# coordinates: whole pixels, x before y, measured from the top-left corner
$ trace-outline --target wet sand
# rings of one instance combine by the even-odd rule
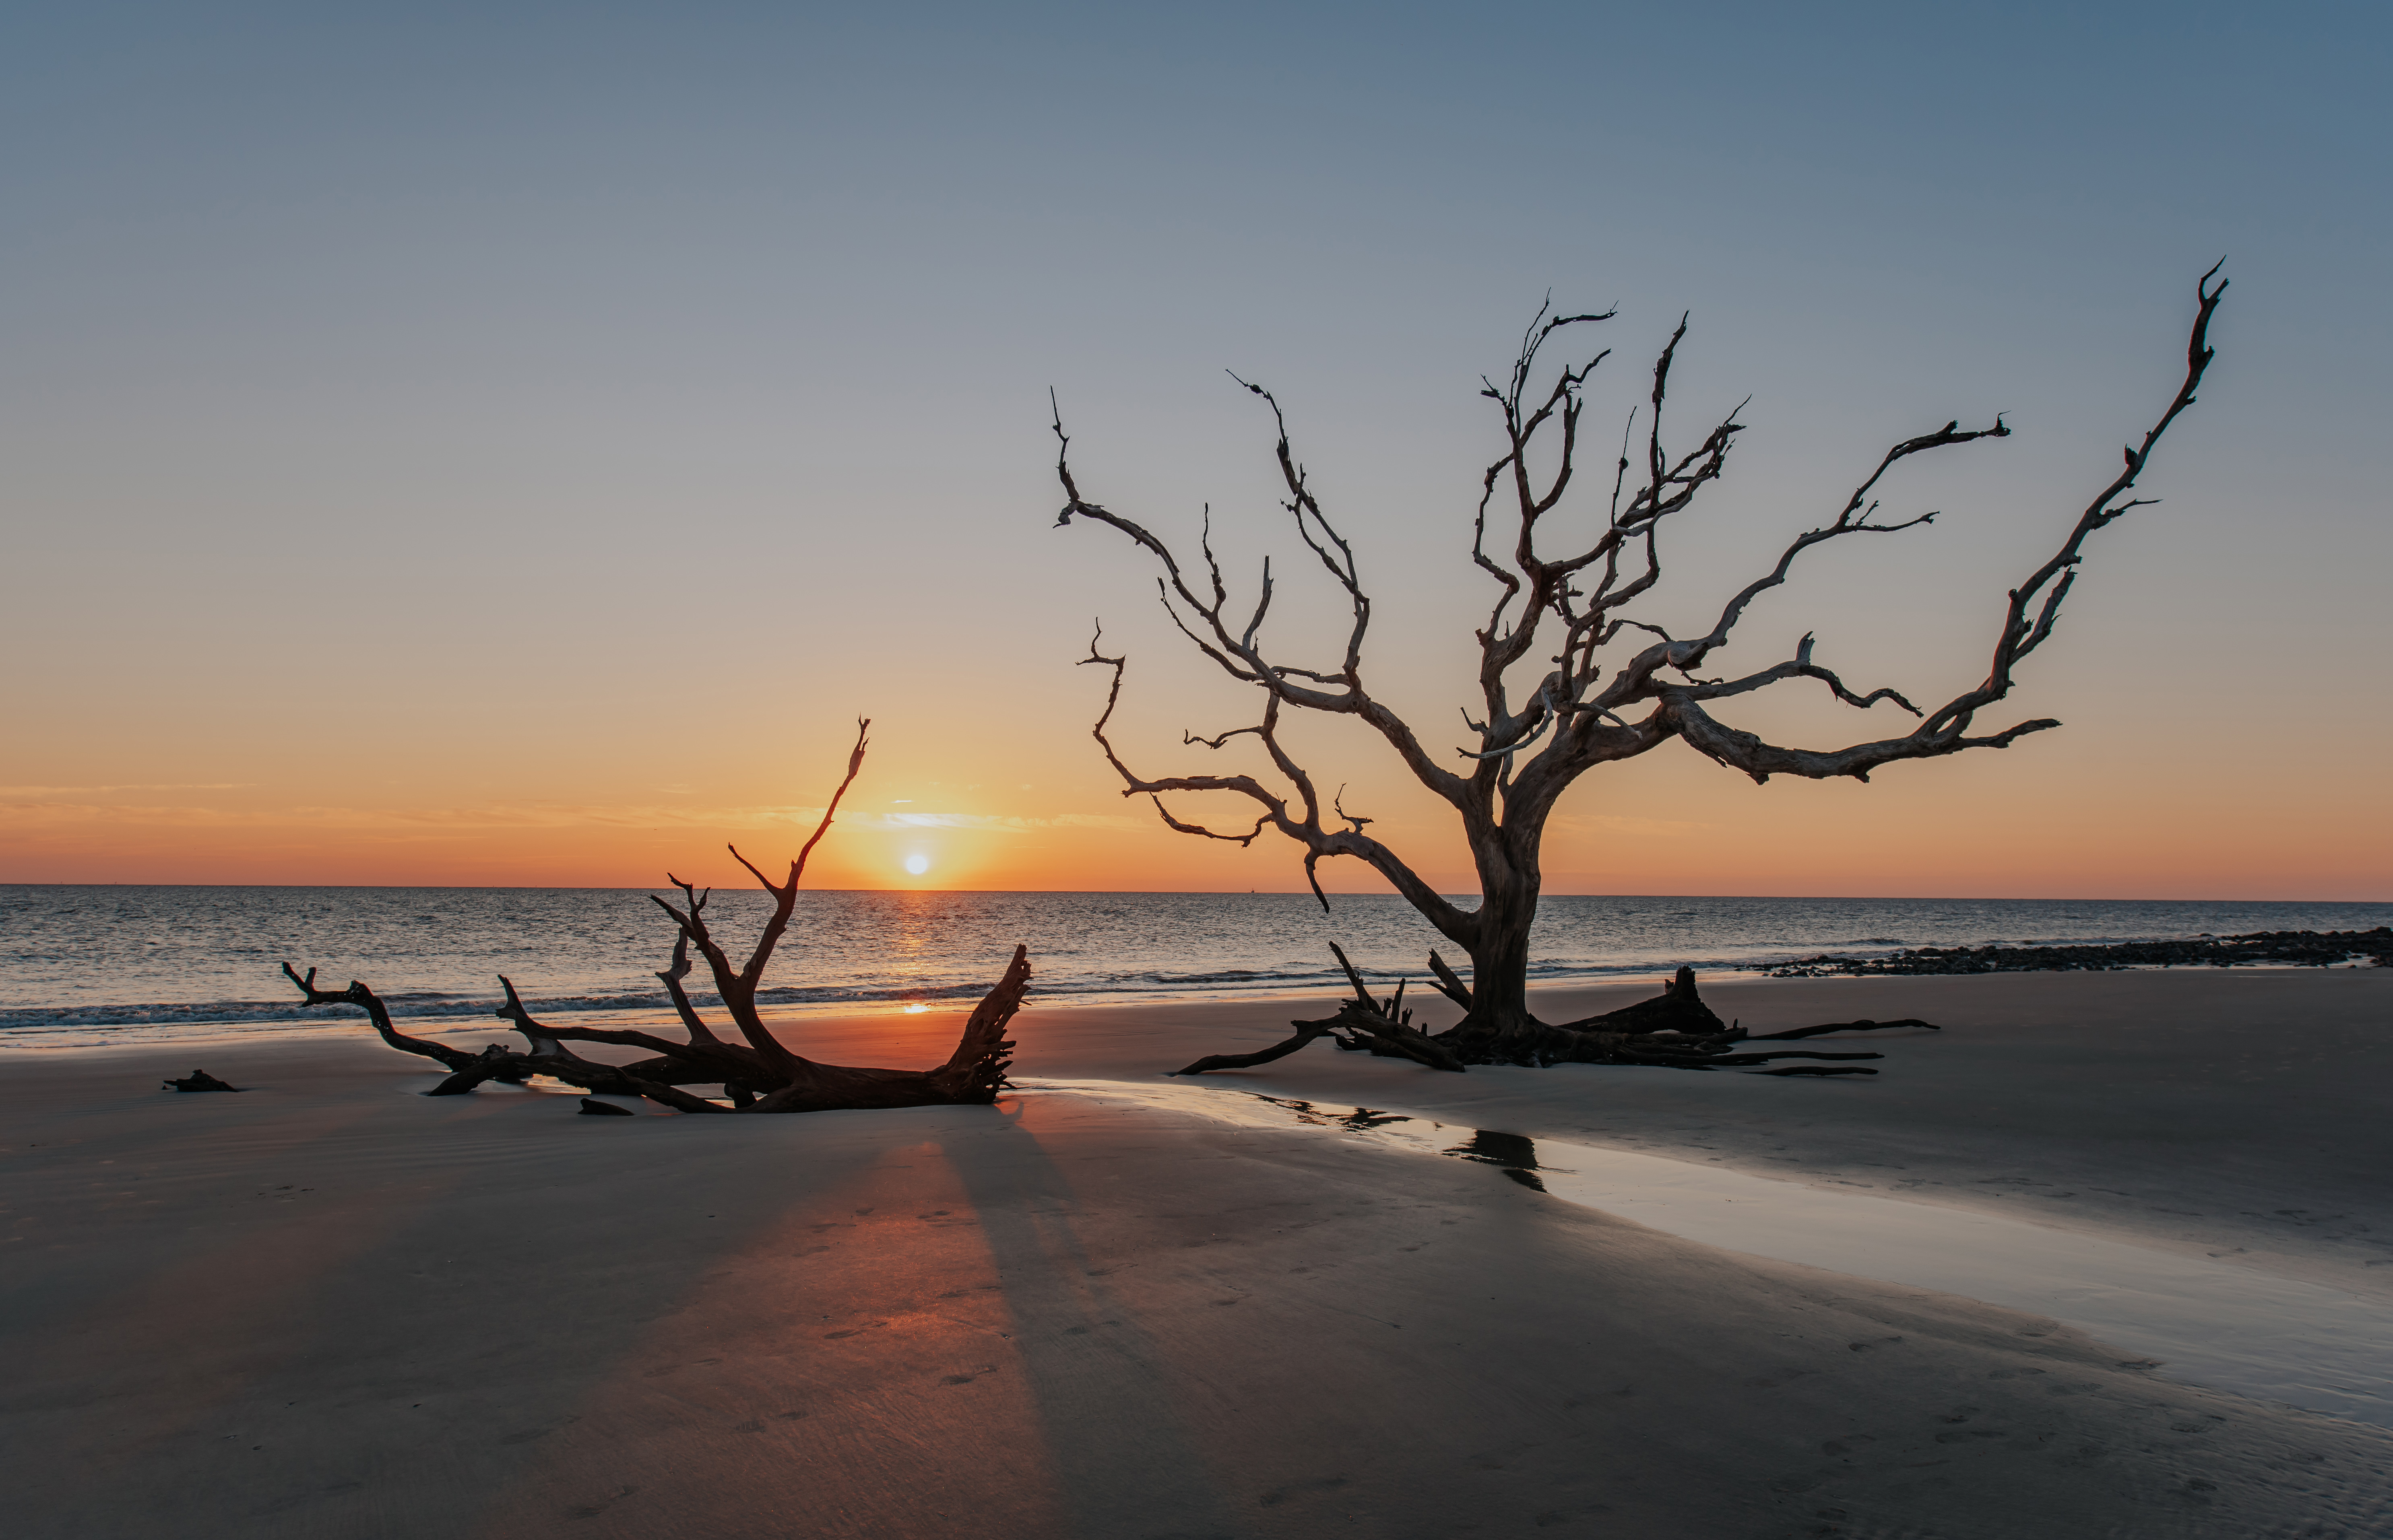
[[[1482,1067],[1458,1077],[1318,1047],[1256,1071],[1204,1077],[1280,1095],[1361,1101],[1433,1113],[1452,1122],[1618,1147],[2089,1229],[2393,1300],[2393,970],[2212,970],[1823,980],[1706,978],[1701,989],[1718,1012],[1758,1031],[1857,1018],[1934,1021],[1944,1032],[1887,1031],[1783,1046],[1883,1051],[1876,1077],[1810,1082],[1733,1075],[1572,1067],[1545,1071]],[[1091,1011],[1046,1034],[1050,1044],[1134,1075],[1140,1038],[1126,1012],[1120,1039]],[[1190,1032],[1203,1052],[1246,1051],[1285,1036],[1284,1018],[1239,1023],[1227,1007],[1219,1020]],[[1653,991],[1641,985],[1539,995],[1545,1019],[1567,1019],[1627,1004]],[[1440,1027],[1460,1012],[1432,997],[1421,1018]]]
[[[8,1056],[1,1463],[17,1535],[2376,1535],[2393,1530],[2393,1439],[2381,1430],[2183,1386],[2086,1335],[1967,1299],[1717,1250],[1526,1190],[1492,1169],[1305,1128],[1265,1129],[1050,1092],[968,1108],[747,1119],[575,1117],[572,1099],[506,1090],[426,1101],[428,1076],[359,1031],[353,1039]],[[1706,985],[1716,1007],[1755,1027],[1918,1013],[1951,1029],[1883,1043],[1885,1074],[1863,1084],[1582,1067],[1445,1076],[1318,1046],[1241,1082],[1327,1103],[1412,1105],[1467,1123],[2029,1217],[2367,1291],[2385,1287],[2393,1209],[2381,1189],[2393,980],[2371,972],[2008,976]],[[1125,1080],[1275,1038],[1302,1001],[1025,1012],[1017,1030],[1024,1076]],[[792,1042],[827,1059],[902,1064],[942,1054],[954,1023],[938,1015],[799,1025]],[[177,1097],[155,1086],[199,1064],[255,1091]]]

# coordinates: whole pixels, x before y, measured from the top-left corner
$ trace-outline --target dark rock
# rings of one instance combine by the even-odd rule
[[[234,1087],[196,1068],[190,1077],[179,1079],[168,1078],[163,1084],[162,1089],[170,1089],[179,1092],[239,1092],[242,1088]]]
[[[2355,964],[2393,965],[2393,926],[2366,931],[2316,933],[2308,931],[2264,932],[2226,937],[2203,935],[2192,939],[2089,945],[1907,948],[1884,958],[1863,959],[1827,955],[1759,967],[1773,976],[1792,977],[1979,973],[2034,971],[2096,971],[2158,967],[2259,965],[2328,967]]]
[[[631,1109],[610,1103],[593,1097],[581,1098],[581,1114],[584,1116],[636,1116]]]

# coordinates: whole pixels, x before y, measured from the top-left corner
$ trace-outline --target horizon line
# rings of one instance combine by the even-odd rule
[[[1912,894],[1780,894],[1546,892],[1539,898],[1583,897],[1587,898],[1821,902],[2108,903],[2393,906],[2393,898],[2263,898],[2226,896],[2174,897],[2071,894],[2065,895]],[[133,888],[386,891],[661,893],[667,885],[491,883],[153,881],[43,881],[0,880],[0,888],[115,889]],[[800,888],[800,893],[928,895],[1032,894],[1112,896],[1261,896],[1314,898],[1307,889],[1179,889],[842,887]],[[1332,892],[1331,898],[1376,900],[1409,905],[1409,900],[1395,893]],[[1479,898],[1475,891],[1439,891],[1439,896],[1453,899]],[[715,890],[728,893],[752,891],[743,885]]]

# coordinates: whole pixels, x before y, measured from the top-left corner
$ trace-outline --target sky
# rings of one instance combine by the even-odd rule
[[[2007,750],[1888,768],[1867,784],[1753,783],[1674,744],[1574,787],[1545,845],[1550,893],[2386,899],[2393,892],[2386,798],[2387,352],[2386,13],[2356,6],[1041,7],[113,5],[0,12],[0,881],[607,885],[734,879],[726,841],[765,861],[794,852],[836,779],[857,716],[873,718],[871,756],[809,880],[831,887],[1277,891],[1302,884],[1294,847],[1183,839],[1124,798],[1088,735],[1105,681],[1081,659],[1097,618],[1131,662],[1114,741],[1147,775],[1222,766],[1181,738],[1252,722],[1254,703],[1172,637],[1138,555],[1103,528],[1055,529],[1052,386],[1087,495],[1185,541],[1208,503],[1235,581],[1294,546],[1274,495],[1269,422],[1223,371],[1268,385],[1378,603],[1366,682],[1456,748],[1486,583],[1467,566],[1469,514],[1498,426],[1479,391],[1539,304],[1616,309],[1589,420],[1617,423],[1683,312],[1674,399],[1690,425],[1751,398],[1731,472],[1669,549],[1651,619],[1692,620],[1827,516],[1893,440],[2004,411],[2015,436],[1912,463],[1886,487],[1890,510],[1942,512],[1933,527],[1808,560],[1719,661],[1764,667],[1808,630],[1850,682],[1944,698],[1980,677],[2006,590],[2049,552],[2176,387],[2198,273],[2227,258],[2216,365],[2141,484],[2162,501],[2099,535],[2056,639],[2027,664],[2013,707],[2067,724]],[[1441,888],[1471,883],[1451,816],[1348,722],[1303,725],[1307,763]],[[1823,749],[1902,729],[1808,697],[1734,719]],[[1276,610],[1291,657],[1335,621],[1330,595],[1290,580]],[[1382,891],[1351,861],[1323,868],[1331,888]]]

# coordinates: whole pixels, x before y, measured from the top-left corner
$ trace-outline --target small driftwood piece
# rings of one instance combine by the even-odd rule
[[[163,1081],[162,1088],[182,1092],[238,1092],[243,1089],[235,1087],[214,1077],[203,1070],[195,1069],[190,1076],[179,1079],[170,1078]]]
[[[1331,1032],[1335,1022],[1335,1018],[1319,1021],[1291,1021],[1290,1024],[1297,1029],[1295,1035],[1269,1048],[1250,1053],[1208,1055],[1173,1073],[1177,1076],[1193,1076],[1220,1070],[1252,1068],[1284,1058]]]

